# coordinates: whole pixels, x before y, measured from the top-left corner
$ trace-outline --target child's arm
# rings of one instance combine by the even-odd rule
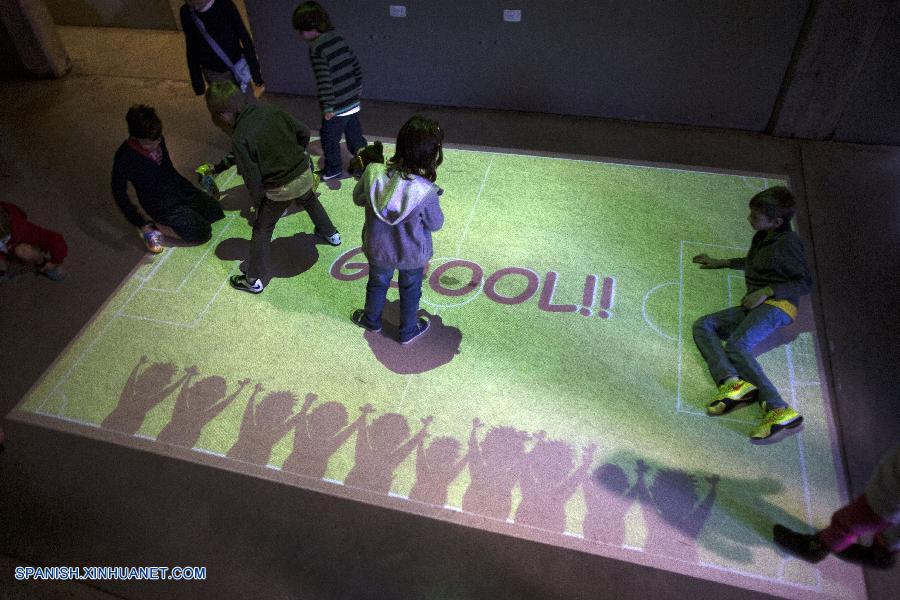
[[[235,32],[237,33],[243,51],[243,55],[246,59],[251,72],[253,82],[257,85],[264,85],[258,60],[253,42],[235,5],[230,0],[225,3],[229,14],[229,19]]]
[[[743,269],[743,262],[738,266],[733,262],[738,260],[742,261],[743,259],[716,259],[711,257],[704,253],[696,255],[692,258],[692,262],[701,265],[700,269],[711,269],[730,268]]]
[[[190,14],[190,7],[186,4],[180,8],[180,17],[182,29],[185,37],[186,51],[186,58],[193,90],[196,96],[203,95],[206,88],[201,66],[197,57],[199,52],[197,46],[200,41],[205,43]]]
[[[357,181],[352,194],[354,204],[358,206],[365,206],[368,200],[368,186],[366,183],[367,180],[364,173],[363,176]]]
[[[293,116],[284,111],[283,116],[288,124],[295,132],[297,144],[304,149],[308,146],[311,134],[311,131],[308,126],[294,118]]]
[[[430,231],[436,231],[440,229],[444,222],[444,216],[439,203],[437,189],[436,187],[423,204],[422,214],[424,227]]]
[[[317,93],[323,115],[327,121],[334,115],[334,89],[327,58],[319,51],[309,53],[316,81]]]
[[[128,196],[127,189],[128,177],[121,159],[117,152],[113,167],[111,181],[111,188],[113,197],[116,204],[128,222],[138,228],[143,228],[150,223],[138,211]]]
[[[265,190],[263,186],[262,174],[258,163],[252,159],[250,150],[245,141],[242,140],[233,142],[233,151],[239,172],[244,179],[247,188],[250,194],[251,201],[254,208],[258,208],[265,197]]]

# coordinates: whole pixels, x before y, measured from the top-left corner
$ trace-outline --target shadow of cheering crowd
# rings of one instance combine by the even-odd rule
[[[157,442],[194,449],[204,428],[239,397],[248,395],[236,441],[226,453],[227,458],[262,466],[268,465],[274,447],[286,436],[293,436],[292,450],[280,467],[282,471],[316,479],[325,478],[330,458],[355,434],[355,461],[342,484],[385,495],[391,491],[395,470],[414,453],[416,479],[407,499],[425,505],[463,512],[560,534],[567,533],[567,504],[581,489],[586,508],[581,534],[588,541],[622,547],[626,538],[626,515],[635,503],[640,506],[646,528],[644,551],[697,562],[696,542],[712,508],[719,478],[710,475],[702,487],[695,476],[675,469],[656,469],[649,483],[651,467],[641,459],[634,461],[634,481],[619,464],[606,463],[592,470],[596,445],[583,447],[576,465],[573,448],[565,441],[550,439],[545,432],[529,433],[510,426],[489,426],[474,418],[466,445],[451,436],[429,437],[428,430],[434,417],[423,417],[413,433],[406,417],[395,412],[378,415],[370,404],[362,405],[351,422],[347,408],[337,401],[319,402],[317,394],[307,393],[301,404],[293,391],[267,391],[262,384],[242,378],[231,389],[221,375],[201,376],[196,366],[189,366],[176,378],[178,368],[171,362],[151,362],[144,355],[132,370],[116,406],[102,422],[102,428],[134,436],[142,426],[148,413],[174,394],[172,417],[157,435]],[[448,506],[449,488],[468,467],[469,482],[459,508]],[[514,509],[513,495],[517,487],[521,498]]]

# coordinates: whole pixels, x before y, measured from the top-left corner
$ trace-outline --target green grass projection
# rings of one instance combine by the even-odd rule
[[[258,383],[257,406],[269,392],[293,392],[271,400],[289,415],[299,413],[308,394],[316,394],[310,409],[336,402],[347,412],[341,424],[355,423],[366,405],[368,426],[386,412],[402,415],[392,424],[411,439],[431,417],[425,445],[447,436],[451,458],[462,459],[477,418],[476,439],[482,442],[491,429],[506,426],[529,433],[525,451],[541,441],[560,441],[548,455],[563,473],[574,473],[582,463],[583,448],[597,444],[587,466],[616,465],[633,487],[640,464],[647,464],[646,483],[669,468],[689,483],[687,506],[699,506],[717,479],[714,505],[696,536],[694,563],[710,566],[708,577],[733,572],[788,585],[788,589],[845,597],[858,597],[855,580],[838,580],[816,568],[785,560],[770,544],[767,530],[776,519],[800,527],[810,518],[820,526],[841,501],[817,360],[815,332],[806,332],[759,358],[779,389],[805,417],[805,432],[776,445],[752,446],[745,435],[759,414],[754,406],[717,420],[702,415],[713,386],[691,339],[690,326],[697,316],[738,302],[744,290],[740,271],[701,271],[689,262],[695,253],[734,257],[746,252],[752,233],[745,216],[751,194],[782,181],[729,174],[448,149],[438,175],[446,224],[434,237],[435,253],[421,308],[440,319],[444,335],[433,331],[407,348],[373,337],[349,322],[350,313],[363,305],[365,285],[358,248],[364,212],[350,201],[354,180],[344,180],[337,191],[321,186],[321,199],[345,239],[341,248],[311,244],[311,223],[302,211],[281,219],[274,235],[284,264],[310,262],[304,273],[273,279],[259,297],[234,291],[226,284],[246,250],[251,228],[235,210],[214,226],[214,239],[204,246],[170,248],[139,267],[23,401],[20,410],[99,427],[117,405],[132,371],[142,373],[155,362],[175,365],[151,392],[181,379],[189,367],[197,367],[193,382],[215,375],[216,399],[240,393],[196,434],[195,455],[227,455],[237,441],[248,402]],[[638,504],[623,503],[624,548],[648,547],[650,522]],[[155,440],[173,417],[177,389],[144,414],[134,435]],[[563,530],[570,544],[582,537],[590,507],[580,486],[565,503]],[[343,482],[354,465],[357,434],[352,432],[327,463],[325,482]],[[389,482],[391,495],[408,497],[416,481],[416,451],[411,446]],[[292,451],[293,430],[278,437],[271,449],[245,448],[242,457],[262,453],[269,467],[280,468]],[[447,488],[446,505],[459,511],[472,475],[465,466]],[[619,544],[586,540],[581,548],[603,554]],[[508,519],[514,520],[523,490],[514,487]],[[428,354],[433,368],[417,373],[417,360]],[[441,349],[429,347],[429,336],[440,337]]]

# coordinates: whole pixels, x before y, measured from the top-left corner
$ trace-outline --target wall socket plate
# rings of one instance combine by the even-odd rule
[[[406,5],[389,5],[389,13],[391,17],[395,17],[400,18],[406,17]]]
[[[506,22],[521,22],[521,15],[522,11],[520,10],[504,9],[503,14],[503,20]]]

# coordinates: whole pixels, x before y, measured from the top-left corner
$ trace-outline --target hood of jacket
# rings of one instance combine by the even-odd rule
[[[410,215],[425,199],[437,185],[422,176],[411,175],[409,179],[404,179],[398,172],[389,172],[385,165],[377,163],[371,163],[364,173],[364,188],[368,190],[369,202],[377,218],[389,225],[396,225]]]

